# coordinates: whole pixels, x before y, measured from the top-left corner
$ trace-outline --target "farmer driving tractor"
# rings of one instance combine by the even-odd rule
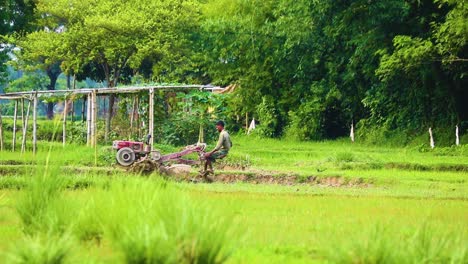
[[[212,163],[219,159],[221,159],[227,156],[231,147],[232,147],[232,143],[228,132],[224,128],[225,125],[223,121],[217,121],[216,124],[216,128],[220,134],[219,133],[219,138],[216,147],[211,151],[204,154],[206,160],[204,166],[204,170],[202,171],[202,175],[205,180],[210,182],[214,180],[207,175],[213,174],[213,168]]]

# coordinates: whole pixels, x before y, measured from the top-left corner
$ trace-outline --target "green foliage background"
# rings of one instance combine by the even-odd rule
[[[259,121],[259,134],[269,137],[287,136],[303,140],[332,139],[348,135],[350,124],[354,124],[362,140],[383,141],[377,137],[397,135],[398,141],[411,142],[432,127],[445,137],[453,132],[455,125],[459,125],[461,134],[466,134],[468,127],[467,49],[468,27],[466,21],[468,10],[465,1],[447,0],[363,0],[351,1],[319,0],[315,1],[269,0],[220,0],[116,1],[101,1],[91,6],[88,1],[42,0],[24,3],[18,0],[2,8],[2,16],[16,19],[12,27],[1,28],[4,42],[16,45],[19,60],[11,64],[23,70],[41,69],[49,72],[51,65],[60,65],[62,71],[82,79],[89,77],[103,81],[110,86],[120,83],[129,83],[137,77],[145,83],[155,82],[216,84],[222,86],[235,85],[234,94],[227,99],[223,115],[234,130],[242,129],[246,115]],[[166,120],[160,120],[161,130],[177,132],[177,120],[168,121],[165,114]],[[14,13],[12,7],[23,8],[24,13]],[[201,121],[193,119],[187,124],[192,127]],[[179,136],[173,135],[171,141],[178,141]],[[188,121],[187,115],[178,119]],[[161,96],[162,101],[169,98]]]

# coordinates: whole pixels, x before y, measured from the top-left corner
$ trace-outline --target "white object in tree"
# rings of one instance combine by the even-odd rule
[[[355,141],[354,136],[354,127],[353,123],[351,124],[350,135],[351,141],[354,142]]]
[[[457,124],[455,132],[456,136],[456,144],[458,147],[459,143],[459,129]]]
[[[430,128],[429,128],[428,132],[429,130],[430,140],[430,144],[431,148],[434,148],[435,146],[434,140],[433,138],[432,129]]]
[[[253,118],[248,128],[248,130],[247,134],[251,134],[249,133],[256,128],[255,123],[255,119]]]

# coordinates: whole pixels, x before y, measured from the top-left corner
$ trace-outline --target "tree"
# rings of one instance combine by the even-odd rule
[[[177,62],[187,60],[188,33],[196,25],[198,13],[196,1],[189,0],[143,1],[120,1],[62,0],[40,0],[37,4],[38,13],[42,15],[40,21],[45,27],[41,33],[44,39],[53,38],[52,42],[55,46],[55,56],[60,59],[62,69],[67,73],[90,75],[93,71],[96,76],[102,76],[108,87],[114,87],[126,77],[121,74],[130,69],[134,72],[138,70],[143,62],[149,62],[155,74],[159,77],[176,72]],[[113,114],[114,96],[110,96],[106,127],[106,140],[110,127],[110,120]],[[53,32],[49,28],[59,28],[64,29],[58,35]],[[39,47],[30,53],[39,52]]]
[[[21,48],[15,52],[17,59],[13,60],[11,64],[20,69],[33,72],[37,70],[43,70],[49,78],[49,85],[47,86],[47,90],[55,90],[57,80],[62,71],[60,67],[61,58],[59,54],[56,50],[61,44],[63,38],[59,27],[52,30],[46,28],[43,30],[29,33],[24,37],[18,37],[14,44]],[[53,117],[53,109],[54,103],[50,101],[47,105],[47,117],[51,120]],[[36,90],[40,90],[39,86],[33,88]]]
[[[386,113],[386,119],[392,118],[398,122],[400,127],[412,127],[431,126],[435,124],[449,124],[458,123],[468,119],[468,109],[465,103],[468,99],[468,82],[466,76],[468,72],[468,60],[465,56],[467,51],[468,27],[466,21],[468,14],[468,9],[463,1],[439,0],[424,4],[413,8],[413,17],[417,18],[416,26],[412,32],[396,36],[393,41],[393,49],[383,49],[379,52],[382,56],[380,65],[376,72],[384,84],[378,90],[379,94],[393,100],[365,99],[371,108],[371,112],[374,117],[378,113]]]
[[[369,87],[378,81],[374,72],[380,62],[374,53],[383,47],[392,45],[391,40],[403,23],[402,14],[406,14],[409,7],[402,0],[382,1],[302,1],[282,0],[277,1],[211,1],[205,8],[206,19],[204,23],[206,50],[211,59],[207,70],[217,83],[235,82],[241,84],[231,104],[239,106],[234,110],[242,113],[253,112],[257,115],[275,116],[276,121],[260,120],[260,122],[274,124],[269,135],[278,136],[289,126],[295,126],[299,120],[311,120],[303,126],[309,126],[300,137],[304,139],[313,138],[331,138],[346,135],[348,124],[354,119],[364,118],[367,112],[361,101]],[[268,107],[275,115],[267,115],[257,107],[267,95],[276,100],[268,100]]]
[[[14,0],[9,1],[4,1],[0,2],[0,55],[0,84],[4,83],[7,79],[7,65],[5,62],[9,60],[8,51],[10,53],[11,47],[7,37],[8,36],[14,33],[28,32],[33,29],[33,22],[35,18],[34,13],[35,3],[34,1]]]

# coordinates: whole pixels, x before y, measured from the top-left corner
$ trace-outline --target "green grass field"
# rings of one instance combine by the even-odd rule
[[[392,148],[353,144],[344,140],[325,142],[299,142],[261,139],[244,136],[234,136],[234,149],[222,165],[230,165],[231,169],[217,170],[217,174],[266,174],[275,177],[294,174],[297,178],[316,177],[320,179],[338,178],[345,182],[355,182],[360,184],[329,184],[325,181],[309,183],[299,181],[286,184],[219,183],[207,184],[163,180],[157,175],[145,176],[131,175],[112,166],[112,154],[104,146],[94,149],[81,146],[71,146],[64,148],[59,144],[42,142],[38,155],[0,152],[0,258],[7,263],[279,263],[468,263],[468,150],[465,146],[430,150],[424,147]],[[158,145],[166,153],[178,148]]]

